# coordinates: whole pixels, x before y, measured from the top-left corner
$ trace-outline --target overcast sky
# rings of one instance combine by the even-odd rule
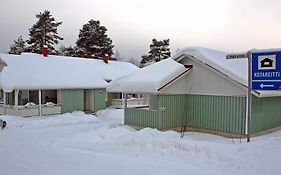
[[[62,21],[63,23],[59,28],[59,33],[64,39],[60,44],[67,46],[71,45],[74,46],[79,32],[83,24],[87,23],[90,19],[99,20],[108,29],[107,33],[122,57],[132,57],[136,58],[148,52],[152,38],[163,39],[170,39],[171,51],[189,46],[201,46],[226,51],[245,51],[252,48],[281,48],[281,0],[2,0],[0,8],[0,52],[5,52],[9,51],[9,47],[18,36],[22,35],[24,39],[28,39],[28,30],[37,20],[35,16],[37,13],[42,12],[46,9],[50,11],[57,21]]]

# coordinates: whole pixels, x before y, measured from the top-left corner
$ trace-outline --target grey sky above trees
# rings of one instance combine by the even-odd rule
[[[280,21],[281,17],[281,1],[275,0],[211,0],[137,0],[133,1],[127,0],[82,0],[78,1],[72,0],[50,0],[46,1],[30,0],[10,0],[1,2],[0,11],[0,20],[1,24],[0,33],[0,52],[8,52],[10,46],[19,36],[23,36],[24,40],[28,38],[28,30],[36,21],[36,14],[45,10],[49,10],[56,20],[63,22],[58,31],[64,39],[57,47],[58,49],[61,43],[65,46],[75,45],[81,26],[91,19],[99,19],[102,25],[107,27],[109,36],[113,40],[113,44],[118,51],[121,57],[132,57],[141,58],[141,56],[149,51],[148,47],[152,38],[162,39],[169,38],[172,54],[176,49],[188,46],[200,46],[229,51],[244,51],[251,48],[272,48],[281,47]]]

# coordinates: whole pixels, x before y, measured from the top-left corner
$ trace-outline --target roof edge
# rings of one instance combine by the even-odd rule
[[[156,90],[159,92],[167,87],[171,84],[176,81],[180,78],[188,73],[189,73],[189,71],[193,68],[191,67],[187,68],[186,69],[186,70],[181,73],[177,76],[162,86],[158,89]]]

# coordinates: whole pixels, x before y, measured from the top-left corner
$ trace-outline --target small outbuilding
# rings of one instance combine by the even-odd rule
[[[149,106],[140,108],[125,108],[125,124],[140,127],[150,127],[162,130],[170,129],[181,130],[189,130],[219,134],[231,136],[242,136],[246,134],[247,128],[246,118],[247,110],[247,59],[226,60],[226,53],[210,49],[195,47],[190,48],[185,48],[173,57],[156,63],[110,82],[107,88],[108,92],[121,92],[125,94],[145,94],[149,96]],[[262,91],[252,91],[253,100],[252,105],[251,133],[257,134],[274,129],[281,126],[281,91],[272,91],[268,92]]]
[[[106,87],[109,82],[115,79],[128,74],[139,69],[139,68],[132,64],[124,62],[110,61],[106,63],[102,60],[57,56],[50,55],[45,58],[43,55],[30,53],[23,53],[20,55],[0,54],[0,79],[1,97],[0,114],[5,114],[27,116],[57,114],[75,111],[84,111],[88,113],[92,113],[100,109],[104,109],[110,102],[112,95],[106,93]]]

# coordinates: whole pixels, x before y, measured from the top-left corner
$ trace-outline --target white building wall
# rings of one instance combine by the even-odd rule
[[[208,95],[212,95],[235,96],[246,96],[248,90],[244,86],[228,78],[224,75],[215,70],[207,65],[188,58],[184,58],[181,62],[186,65],[194,65],[190,72],[180,79],[174,83],[166,87],[161,91],[162,93],[183,94],[191,94]]]

